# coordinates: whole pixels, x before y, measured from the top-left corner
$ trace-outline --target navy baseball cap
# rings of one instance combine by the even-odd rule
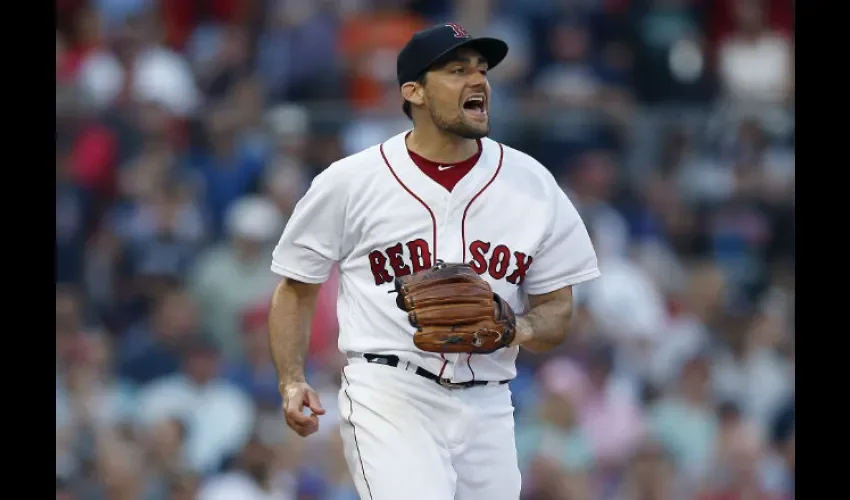
[[[452,52],[463,47],[469,47],[479,52],[487,61],[490,69],[494,68],[504,59],[508,52],[508,45],[500,39],[485,37],[474,38],[460,25],[453,23],[449,23],[432,27],[415,33],[399,53],[397,60],[397,74],[399,86],[417,79],[433,65]]]

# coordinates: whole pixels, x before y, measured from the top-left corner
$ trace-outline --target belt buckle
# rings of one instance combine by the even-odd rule
[[[443,387],[450,389],[454,389],[466,387],[466,385],[462,383],[455,383],[448,379],[444,378],[438,378],[437,383]]]

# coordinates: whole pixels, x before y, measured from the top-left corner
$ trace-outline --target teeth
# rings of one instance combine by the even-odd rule
[[[474,96],[468,97],[464,104],[465,108],[473,110],[477,110],[483,113],[486,113],[485,106],[484,107],[485,100],[483,96],[478,95]]]

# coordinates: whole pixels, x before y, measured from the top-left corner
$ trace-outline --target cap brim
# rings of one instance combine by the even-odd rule
[[[455,45],[438,56],[432,65],[438,63],[452,53],[462,48],[470,48],[476,50],[486,59],[489,69],[493,69],[505,59],[509,49],[507,43],[499,39],[488,37],[480,37],[478,38],[471,38],[463,41]]]

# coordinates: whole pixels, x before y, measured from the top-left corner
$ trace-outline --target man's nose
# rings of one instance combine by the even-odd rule
[[[479,88],[482,90],[486,85],[487,81],[487,77],[479,71],[474,71],[470,77],[469,82],[469,86]]]

